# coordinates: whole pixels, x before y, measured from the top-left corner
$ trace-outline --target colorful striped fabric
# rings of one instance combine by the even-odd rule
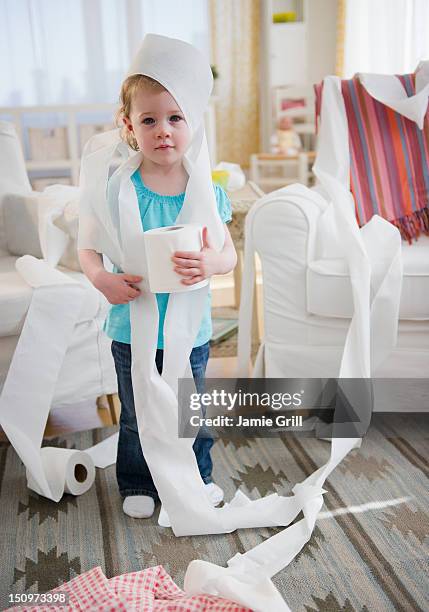
[[[341,80],[341,87],[344,100],[348,124],[350,155],[350,184],[355,202],[357,220],[360,226],[368,222],[374,214],[378,214],[398,227],[403,238],[410,242],[422,233],[429,234],[429,107],[426,113],[423,130],[418,129],[417,124],[370,96],[356,74],[351,80]],[[415,94],[415,74],[397,75],[409,97]],[[320,115],[322,90],[322,84],[315,86],[316,96],[316,115]]]

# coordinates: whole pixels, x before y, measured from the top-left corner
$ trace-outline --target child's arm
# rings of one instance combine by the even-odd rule
[[[175,265],[174,270],[179,274],[185,277],[182,281],[183,284],[190,285],[197,283],[216,274],[225,274],[231,271],[235,266],[237,262],[237,254],[230,233],[226,224],[224,224],[225,236],[224,246],[221,252],[218,252],[213,248],[208,236],[207,228],[203,228],[203,246],[201,252],[175,252],[172,260]]]
[[[132,284],[142,281],[142,277],[134,275],[121,273],[111,273],[105,270],[103,262],[102,255],[91,249],[79,249],[78,254],[81,267],[84,273],[93,285],[102,293],[111,304],[122,304],[130,302],[140,294],[140,290]]]

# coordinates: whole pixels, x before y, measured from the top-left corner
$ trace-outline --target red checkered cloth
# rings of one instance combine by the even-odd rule
[[[189,596],[177,586],[161,565],[139,571],[126,574],[107,579],[100,566],[95,567],[51,591],[50,593],[62,592],[69,594],[69,603],[63,606],[45,605],[9,608],[7,612],[15,611],[24,612],[76,612],[80,611],[89,612],[112,612],[130,610],[138,612],[200,612],[208,610],[215,612],[252,612],[249,608],[245,608],[238,604],[214,595],[204,594]]]

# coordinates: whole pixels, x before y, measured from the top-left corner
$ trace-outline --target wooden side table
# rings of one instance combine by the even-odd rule
[[[236,267],[234,270],[234,295],[235,307],[238,308],[240,304],[240,299],[243,267],[245,219],[248,212],[255,202],[265,194],[254,182],[248,181],[242,189],[228,193],[232,207],[232,220],[228,227],[236,249],[238,258]],[[255,341],[259,341],[258,313],[257,302],[256,277],[255,279],[254,292],[254,302],[252,328],[252,336]]]
[[[250,161],[250,176],[253,182],[267,187],[273,189],[279,188],[297,182],[308,186],[311,174],[311,167],[315,160],[315,151],[304,151],[294,156],[263,153],[252,154]],[[264,170],[274,171],[277,169],[282,170],[284,175],[270,176],[264,175]],[[292,170],[292,175],[287,175],[288,170]]]

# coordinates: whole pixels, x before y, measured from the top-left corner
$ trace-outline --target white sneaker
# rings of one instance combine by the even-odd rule
[[[224,492],[219,486],[212,482],[205,484],[206,489],[209,494],[210,499],[214,506],[216,506],[223,500],[224,496]],[[164,527],[171,527],[171,523],[167,513],[165,510],[163,505],[161,505],[158,521],[159,526]]]
[[[139,495],[134,496],[127,496],[124,500],[123,505],[123,509],[124,513],[133,518],[148,518],[152,516],[154,512],[155,506],[153,498],[149,496]]]

